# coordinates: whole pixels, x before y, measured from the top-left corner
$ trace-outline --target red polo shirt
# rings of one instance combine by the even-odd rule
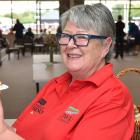
[[[134,123],[134,116],[132,98],[128,90],[118,78],[113,74],[112,69],[112,64],[108,64],[99,70],[92,76],[84,80],[75,80],[69,87],[69,81],[71,80],[71,76],[68,72],[54,79],[47,83],[30,105],[26,108],[13,125],[16,129],[17,134],[18,134],[27,140],[130,140],[133,133]]]

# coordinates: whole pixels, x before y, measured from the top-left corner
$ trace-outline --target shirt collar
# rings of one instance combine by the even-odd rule
[[[96,86],[100,86],[106,79],[109,79],[107,78],[113,75],[113,72],[112,67],[114,66],[110,63],[106,65],[97,71],[89,77],[88,78],[84,80],[79,80],[85,82],[87,82],[85,81],[90,82],[96,85]],[[57,78],[55,78],[56,83],[64,83],[65,80],[67,85],[69,82],[70,82],[72,77],[70,73],[68,72],[65,73],[59,77]]]
[[[112,69],[113,65],[110,63],[106,65],[97,71],[92,75],[85,80],[93,83],[97,86],[99,86],[107,79],[111,76],[113,75],[113,70]]]
[[[55,78],[56,83],[63,83],[65,80],[68,84],[69,81],[71,81],[72,77],[70,73],[68,72],[66,72],[60,76]]]

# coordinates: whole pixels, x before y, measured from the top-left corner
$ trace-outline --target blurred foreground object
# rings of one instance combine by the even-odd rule
[[[134,103],[135,117],[135,125],[134,132],[133,136],[131,140],[140,140],[140,105],[136,106]],[[131,72],[135,72],[139,74],[140,74],[140,68],[127,68],[123,70],[118,73],[117,76],[119,78],[123,76],[125,76],[126,73]]]
[[[8,88],[8,86],[4,84],[0,81],[0,91],[4,90]]]

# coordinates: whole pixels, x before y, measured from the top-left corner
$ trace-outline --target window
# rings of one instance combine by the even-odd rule
[[[48,29],[52,32],[56,32],[59,22],[58,23],[59,17],[59,1],[29,1],[31,0],[25,1],[16,1],[12,0],[14,1],[0,1],[1,8],[0,9],[0,27],[3,31],[6,34],[13,25],[14,25],[17,18],[23,23],[26,29],[29,27],[31,27],[32,28],[34,33],[39,33],[40,31],[40,29],[44,29],[44,28]]]

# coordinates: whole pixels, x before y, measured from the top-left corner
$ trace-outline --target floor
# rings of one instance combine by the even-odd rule
[[[35,84],[33,81],[32,64],[33,62],[31,54],[29,54],[24,57],[20,56],[20,57],[19,61],[17,58],[18,57],[13,55],[11,59],[9,60],[5,60],[3,63],[2,67],[0,67],[0,80],[2,81],[9,86],[9,89],[3,91],[1,95],[2,100],[3,104],[5,118],[9,118],[13,119],[17,117],[21,112],[30,102],[36,95],[36,89]],[[140,75],[136,73],[132,72],[130,72],[120,79],[129,87],[130,91],[131,90],[133,98],[135,104],[140,104]],[[114,71],[116,74],[120,71],[125,68],[131,67],[135,67],[140,68],[140,53],[138,56],[126,55],[122,61],[120,58],[116,59],[112,59],[112,62],[114,66]],[[40,85],[43,86],[44,82]]]

